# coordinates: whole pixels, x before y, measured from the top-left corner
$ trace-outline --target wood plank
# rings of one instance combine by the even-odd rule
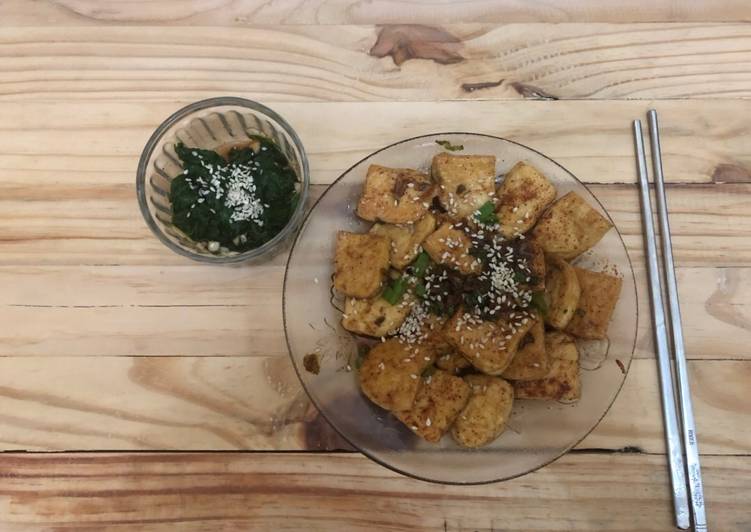
[[[650,105],[639,101],[588,102],[584,101],[534,102],[501,101],[451,102],[281,103],[272,105],[298,130],[310,158],[312,183],[329,184],[356,161],[385,146],[410,137],[443,131],[471,131],[504,137],[528,145],[561,163],[586,183],[631,183],[636,182],[631,121],[645,114]],[[148,138],[161,121],[189,101],[149,102],[38,102],[0,103],[1,129],[4,141],[0,147],[0,189],[3,199],[44,201],[124,199],[132,200],[137,161]],[[751,113],[751,101],[705,101],[700,105],[690,101],[672,100],[659,102],[666,179],[674,183],[751,182],[751,157],[745,140],[751,133],[747,118]]]
[[[440,530],[455,532],[505,530],[624,530],[661,531],[673,529],[671,505],[664,457],[635,454],[572,454],[532,474],[503,483],[480,486],[446,486],[425,483],[397,475],[357,454],[100,454],[70,453],[55,455],[5,455],[1,456],[0,523],[11,532],[24,527],[106,531],[131,529],[206,531],[221,530],[308,530],[389,531]],[[710,527],[715,530],[748,530],[751,526],[747,507],[751,501],[751,459],[747,457],[705,457],[702,463]]]
[[[264,25],[239,28],[192,28],[190,33],[179,27],[91,26],[8,27],[0,29],[0,99],[26,101],[51,100],[148,100],[155,101],[194,100],[219,94],[245,95],[264,101],[347,101],[556,98],[561,99],[643,98],[734,98],[751,96],[751,31],[746,23],[634,24],[518,24],[386,25],[329,25],[325,31],[310,25]]]
[[[243,26],[248,24],[317,25],[340,24],[387,24],[391,23],[434,24],[450,20],[454,22],[617,22],[731,22],[751,19],[747,4],[742,0],[725,0],[719,3],[708,0],[675,3],[668,0],[658,0],[648,3],[637,0],[624,0],[613,6],[594,0],[528,0],[524,2],[509,0],[465,0],[459,9],[449,3],[426,3],[413,0],[377,0],[365,3],[354,0],[306,0],[296,3],[275,2],[268,0],[207,1],[176,4],[169,0],[159,0],[136,4],[127,2],[91,0],[38,1],[31,3],[20,0],[9,0],[0,4],[0,26],[11,26],[129,24]]]
[[[280,257],[268,265],[233,268],[209,268],[197,265],[173,266],[45,266],[41,267],[13,266],[0,267],[0,285],[5,287],[0,297],[0,320],[15,325],[0,332],[0,356],[87,356],[192,355],[285,356],[287,351],[282,336],[281,297],[284,263]],[[679,268],[677,272],[688,357],[692,359],[751,358],[748,347],[751,343],[751,268]],[[636,357],[651,358],[654,354],[645,272],[641,262],[635,262],[640,310]]]
[[[37,358],[0,357],[0,449],[57,451],[70,449],[87,450],[229,450],[262,449],[291,450],[348,448],[310,405],[286,356],[269,357],[110,357],[88,358],[77,357]],[[751,408],[742,400],[751,374],[751,361],[691,361],[689,366],[702,452],[710,454],[744,454],[751,448]],[[579,445],[580,449],[610,449],[637,448],[650,453],[664,453],[655,360],[635,360],[618,399],[601,424]]]
[[[191,261],[173,253],[156,239],[147,228],[138,209],[134,193],[129,197],[108,197],[105,190],[100,190],[97,200],[85,198],[25,201],[18,199],[0,199],[0,265],[188,265]],[[681,267],[746,267],[751,265],[751,241],[746,237],[751,231],[751,215],[747,207],[751,197],[751,183],[701,186],[672,185],[668,189],[676,264]],[[610,213],[621,233],[634,263],[642,262],[642,243],[638,197],[635,185],[597,185],[590,188]],[[322,188],[316,188],[314,195],[320,194]]]

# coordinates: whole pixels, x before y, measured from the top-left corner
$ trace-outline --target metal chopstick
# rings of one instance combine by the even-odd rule
[[[698,445],[688,377],[677,288],[672,250],[671,234],[669,224],[660,146],[658,118],[655,110],[650,110],[648,114],[656,200],[658,209],[665,281],[673,344],[673,350],[677,380],[678,401],[680,406],[685,450],[694,527],[695,532],[706,532],[707,528]]]
[[[656,244],[647,172],[646,158],[640,120],[633,121],[634,138],[638,163],[637,167],[639,179],[646,254],[647,261],[652,313],[655,330],[655,336],[661,391],[661,401],[666,433],[666,441],[676,523],[678,528],[687,529],[690,525],[690,518],[681,438],[679,430],[668,345],[668,341],[661,287]]]

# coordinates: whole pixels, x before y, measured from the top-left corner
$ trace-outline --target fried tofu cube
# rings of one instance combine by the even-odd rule
[[[548,309],[545,319],[546,323],[555,328],[561,330],[565,329],[571,320],[578,306],[581,292],[578,277],[573,266],[558,257],[548,257],[545,285],[545,297]]]
[[[513,385],[516,399],[530,399],[553,400],[569,402],[577,401],[581,396],[581,385],[579,371],[579,353],[573,338],[567,334],[557,331],[546,333],[545,344],[549,359],[549,368],[545,377],[538,380],[514,381]]]
[[[471,365],[464,356],[452,350],[452,351],[437,356],[436,363],[437,367],[452,374],[457,374],[470,367]]]
[[[431,346],[437,357],[453,352],[453,349],[444,336],[443,328],[448,318],[446,318],[432,314],[428,314],[425,318],[421,320],[422,324],[420,336],[420,341],[425,344]]]
[[[501,375],[508,366],[516,353],[520,342],[535,322],[534,318],[528,316],[520,317],[522,313],[506,314],[496,321],[484,321],[466,313],[460,308],[444,326],[444,335],[449,343],[477,369],[488,375]]]
[[[444,371],[438,370],[424,379],[410,408],[400,411],[394,412],[395,416],[420,437],[430,442],[438,442],[454,421],[465,406],[470,396],[470,387],[462,378],[454,376]]]
[[[364,359],[359,371],[359,379],[361,390],[375,404],[387,410],[394,411],[404,411],[411,408],[421,383],[421,374],[428,367],[433,364],[435,357],[433,351],[428,347],[408,345],[396,339],[390,339],[374,345]]]
[[[470,398],[453,425],[451,432],[454,439],[459,445],[469,448],[477,448],[485,446],[499,437],[504,430],[511,413],[514,397],[513,386],[501,378],[484,375],[469,375],[463,378],[469,384],[471,391]]]
[[[524,162],[517,162],[506,175],[497,192],[499,199],[499,206],[496,212],[501,233],[505,238],[510,239],[531,229],[545,210],[556,197],[556,190],[552,183],[534,167]]]
[[[380,290],[389,266],[390,258],[390,240],[384,236],[372,234],[364,234],[341,231],[337,233],[335,257],[334,287],[344,295],[360,298],[369,298],[376,295]]]
[[[365,220],[399,224],[416,222],[425,215],[435,194],[435,187],[428,175],[411,169],[395,168],[389,168],[377,165],[371,165],[367,172],[363,193],[358,203],[357,214]]]
[[[546,253],[566,260],[573,259],[599,242],[604,235],[612,226],[611,222],[584,201],[580,196],[573,192],[569,192],[554,203],[541,217],[539,221],[532,231],[532,238],[544,249]]]
[[[547,374],[548,368],[548,359],[545,347],[545,330],[543,318],[537,313],[535,323],[520,343],[519,347],[510,364],[505,370],[502,375],[504,378],[512,380],[531,380],[543,378]]]
[[[345,303],[345,308],[341,323],[346,330],[358,334],[377,337],[387,336],[395,333],[409,314],[415,299],[412,294],[406,293],[398,304],[392,305],[379,295],[368,299],[346,298]]]
[[[431,214],[427,213],[419,220],[413,224],[405,224],[401,225],[377,223],[372,226],[370,233],[388,237],[391,241],[391,252],[390,257],[391,265],[398,270],[402,270],[417,258],[421,244],[426,237],[435,231],[436,223],[435,217]]]
[[[575,272],[581,289],[581,294],[576,309],[565,331],[575,336],[588,339],[602,339],[606,337],[608,326],[622,287],[622,279],[608,274],[574,267]]]
[[[468,155],[453,155],[441,152],[433,157],[431,170],[433,177],[438,185],[438,196],[442,206],[446,209],[448,216],[455,220],[460,220],[471,215],[487,202],[495,197],[495,170],[496,160],[495,156]]]
[[[455,228],[451,223],[446,222],[424,240],[422,246],[434,262],[451,267],[465,274],[479,273],[481,266],[480,260],[470,254],[471,240],[464,232]]]

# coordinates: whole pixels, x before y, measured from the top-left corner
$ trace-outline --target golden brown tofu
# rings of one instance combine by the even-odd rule
[[[372,402],[385,409],[393,411],[401,411],[409,409],[412,405],[421,383],[421,374],[428,367],[433,364],[435,357],[433,351],[428,347],[407,345],[396,339],[390,339],[373,346],[365,358],[359,370],[359,380],[362,391]]]
[[[573,338],[566,334],[558,331],[553,331],[546,334],[545,345],[549,360],[549,369],[547,374],[543,379],[524,381],[514,381],[513,385],[516,399],[531,399],[556,400],[570,402],[577,401],[581,395],[581,385],[579,371],[579,354]]]
[[[544,323],[540,315],[537,313],[535,323],[520,343],[519,347],[510,364],[505,370],[502,375],[504,378],[512,380],[530,380],[542,378],[547,374],[548,368],[548,359],[545,348],[545,330]]]
[[[399,168],[389,168],[371,164],[367,173],[363,193],[358,203],[357,214],[365,220],[399,224],[416,222],[426,213],[435,194],[435,188],[429,176],[416,170]]]
[[[363,234],[341,231],[337,233],[335,260],[334,287],[344,295],[360,298],[368,298],[376,295],[380,290],[389,266],[390,254],[390,240],[383,236],[371,234]]]
[[[342,326],[353,333],[377,337],[387,336],[395,333],[409,314],[415,299],[412,294],[406,293],[398,304],[392,305],[379,295],[368,299],[347,298],[345,302],[345,309],[342,319]]]
[[[463,231],[454,228],[451,223],[446,222],[424,240],[422,244],[423,249],[429,254],[434,262],[454,268],[465,274],[479,273],[481,266],[481,261],[469,254],[471,246],[471,240]]]
[[[397,418],[419,436],[430,442],[438,442],[457,417],[468,401],[470,394],[470,387],[461,378],[437,369],[433,374],[425,378],[420,388],[411,407],[402,411],[394,412]]]
[[[468,217],[488,201],[495,197],[495,168],[496,160],[495,156],[463,155],[453,155],[445,153],[441,153],[433,157],[431,172],[438,186],[438,196],[449,217],[455,220],[459,220]]]
[[[532,231],[532,238],[544,249],[547,254],[556,256],[563,259],[573,259],[596,244],[613,225],[608,220],[584,201],[580,196],[573,192],[569,192],[554,203],[541,217],[539,221]]]
[[[534,167],[524,162],[518,162],[506,175],[497,192],[500,202],[497,212],[501,233],[505,238],[509,239],[524,233],[533,227],[543,212],[556,197],[556,190],[552,183]]]
[[[459,309],[446,324],[444,328],[444,335],[449,343],[477,369],[489,375],[501,375],[510,363],[517,351],[520,342],[535,322],[533,317],[520,317],[522,313],[505,314],[496,321],[483,321],[466,314],[463,309]]]
[[[436,357],[436,365],[438,368],[453,374],[457,374],[470,367],[471,365],[464,356],[452,350]]]
[[[618,299],[622,285],[622,279],[615,276],[574,267],[575,272],[581,289],[581,294],[576,308],[570,321],[565,330],[569,333],[581,338],[592,339],[604,339],[607,335],[608,325]]]
[[[370,233],[377,234],[390,238],[391,242],[391,256],[390,254],[391,265],[395,268],[401,270],[410,264],[418,256],[420,245],[427,236],[434,232],[436,225],[435,217],[432,214],[428,213],[419,220],[413,224],[405,224],[401,225],[377,223],[372,226]]]
[[[429,344],[434,351],[437,357],[453,352],[453,349],[444,336],[443,328],[447,320],[446,318],[437,316],[432,314],[429,314],[422,322],[421,336],[422,340],[425,344]]]
[[[578,305],[581,291],[577,275],[573,266],[558,257],[548,257],[545,285],[545,293],[548,310],[545,319],[547,324],[559,330],[564,330],[571,320]]]
[[[461,412],[454,423],[451,433],[456,442],[463,447],[472,448],[478,448],[486,445],[497,439],[504,430],[511,413],[514,397],[513,386],[501,378],[484,375],[469,375],[464,378],[471,388],[471,394],[467,404]]]

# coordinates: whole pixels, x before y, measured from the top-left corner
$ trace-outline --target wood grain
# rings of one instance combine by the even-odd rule
[[[409,137],[444,131],[470,131],[508,138],[531,147],[558,161],[586,183],[632,183],[636,182],[631,120],[644,116],[651,104],[637,101],[562,101],[554,102],[476,101],[468,102],[277,103],[272,106],[298,130],[310,159],[312,183],[330,184],[347,168],[376,150]],[[0,147],[0,191],[2,200],[42,201],[87,200],[93,206],[101,200],[128,200],[136,212],[133,187],[138,159],[149,136],[164,119],[189,101],[158,102],[38,102],[0,103],[2,143]],[[751,157],[745,140],[751,133],[747,118],[751,113],[751,101],[704,101],[699,105],[693,101],[670,100],[659,103],[662,131],[663,160],[667,181],[677,183],[751,182]]]
[[[15,199],[0,199],[0,265],[188,265],[191,261],[173,253],[153,236],[142,219],[135,198],[135,187],[131,185],[131,194],[109,196],[105,187],[99,190],[98,198],[37,199],[30,201]],[[747,206],[751,198],[751,183],[703,186],[669,186],[668,191],[675,258],[678,267],[747,267],[751,265],[751,216]],[[642,241],[638,197],[635,185],[592,185],[590,189],[610,213],[623,238],[633,262],[637,264],[642,261]],[[322,193],[322,188],[314,187],[313,198]],[[279,256],[273,260],[281,264],[285,257]]]
[[[0,459],[0,524],[10,532],[33,527],[58,530],[186,530],[190,531],[253,530],[448,531],[453,532],[531,530],[622,530],[659,531],[673,530],[665,457],[634,454],[572,454],[528,476],[502,483],[483,486],[441,486],[404,478],[355,454],[71,454],[55,455],[3,455]],[[705,456],[702,465],[711,528],[725,531],[748,530],[751,525],[747,509],[751,500],[751,458]]]
[[[285,356],[287,351],[282,334],[281,297],[283,265],[279,262],[267,266],[247,268],[211,268],[209,276],[205,266],[126,266],[0,267],[0,284],[6,288],[0,296],[0,320],[15,325],[0,332],[0,356],[130,356],[149,355],[172,356]],[[751,269],[745,268],[678,268],[678,274],[687,354],[690,359],[750,358],[748,346],[751,339]],[[636,357],[654,357],[645,270],[636,262],[640,313]]]
[[[74,25],[132,24],[244,26],[248,24],[321,25],[349,23],[360,24],[380,24],[397,23],[430,24],[452,22],[615,22],[731,22],[751,19],[747,4],[742,0],[725,0],[719,3],[708,0],[693,0],[676,3],[669,0],[656,0],[648,3],[638,0],[626,0],[614,5],[593,0],[470,0],[462,2],[460,9],[446,1],[423,2],[418,0],[380,0],[365,2],[358,0],[304,0],[297,2],[275,2],[271,0],[203,0],[188,2],[161,0],[135,3],[112,0],[43,0],[30,3],[23,0],[9,0],[0,4],[0,24],[10,26],[69,24]]]
[[[44,451],[109,449],[114,450],[240,450],[253,449],[304,450],[348,448],[311,408],[286,355],[273,357],[118,357],[0,358],[0,448]],[[751,374],[751,361],[701,361],[692,361],[689,366],[697,423],[701,436],[701,451],[710,454],[747,454],[751,446],[751,406],[736,398],[743,397]],[[635,448],[651,453],[664,453],[664,447],[655,360],[635,360],[615,405],[599,426],[579,445],[579,449],[616,449]]]
[[[479,99],[595,99],[737,98],[751,96],[751,26],[743,23],[637,24],[526,24],[487,24],[371,26],[330,26],[324,31],[310,25],[254,26],[243,28],[193,28],[188,32],[178,27],[111,27],[85,26],[9,27],[0,29],[0,99],[8,101],[157,101],[192,100],[231,93],[267,102],[290,102]]]

